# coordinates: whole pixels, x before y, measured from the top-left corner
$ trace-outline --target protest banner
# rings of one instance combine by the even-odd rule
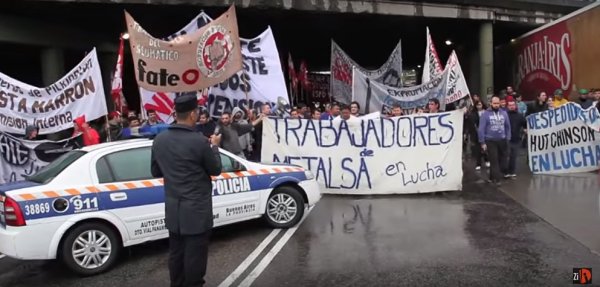
[[[0,132],[6,132],[16,134],[25,134],[26,125],[36,125],[39,129],[39,134],[48,134],[72,128],[74,119],[84,115],[86,119],[93,120],[107,114],[106,102],[100,68],[97,57],[95,48],[75,67],[68,73],[56,82],[45,88],[35,87],[12,78],[0,72]]]
[[[323,104],[331,101],[329,94],[330,85],[329,80],[330,82],[330,75],[313,73],[308,73],[308,80],[310,83],[310,90],[309,95],[310,95],[308,103],[319,103]]]
[[[281,63],[274,37],[271,29],[269,26],[262,34],[252,39],[241,39],[242,47],[242,52],[244,56],[244,70],[234,75],[226,81],[215,86],[210,89],[208,101],[208,108],[212,117],[220,117],[224,111],[232,111],[236,106],[244,110],[247,107],[255,110],[259,110],[263,104],[269,104],[273,107],[278,104],[283,105],[285,109],[289,109],[290,105]]]
[[[450,70],[445,70],[443,73],[436,76],[429,82],[417,86],[401,88],[395,88],[372,81],[365,75],[356,69],[354,69],[353,74],[354,78],[353,83],[352,96],[352,100],[358,102],[362,113],[380,112],[385,114],[392,109],[393,104],[398,104],[402,107],[404,114],[408,114],[412,113],[414,109],[425,107],[430,99],[435,98],[440,101],[440,108],[444,109],[447,81]]]
[[[222,82],[242,69],[242,57],[239,39],[235,6],[232,5],[225,13],[193,33],[181,35],[170,41],[166,41],[152,37],[135,21],[129,13],[125,13],[136,78],[139,87],[156,92],[190,92],[200,90]]]
[[[242,51],[244,69],[223,82],[213,86],[207,90],[191,92],[196,94],[201,105],[206,105],[211,116],[218,117],[226,110],[232,111],[234,107],[255,109],[259,109],[265,103],[275,106],[277,102],[281,102],[289,109],[289,103],[285,82],[277,48],[271,28],[269,27],[260,35],[252,39],[240,39]],[[154,110],[163,122],[170,123],[174,120],[171,115],[173,111],[174,99],[184,93],[155,92],[140,88],[141,99],[144,110]],[[203,12],[182,29],[166,39],[174,39],[178,36],[193,33],[201,27],[213,20]]]
[[[404,116],[395,118],[357,119],[351,121],[337,120],[269,119],[264,121],[262,156],[263,162],[284,163],[299,165],[311,171],[319,183],[324,193],[345,194],[399,194],[420,193],[451,190],[460,190],[462,186],[462,142],[463,114],[460,110],[441,113]]]
[[[400,40],[386,62],[378,70],[368,70],[360,66],[353,60],[332,40],[331,45],[331,84],[330,95],[334,101],[345,104],[350,104],[352,92],[352,78],[353,68],[355,68],[368,77],[373,81],[397,88],[402,87],[402,65],[401,42]]]
[[[362,113],[379,111],[385,113],[390,110],[394,104],[399,104],[402,108],[405,114],[411,113],[415,108],[424,107],[430,99],[435,98],[440,101],[440,108],[443,110],[448,103],[453,103],[462,99],[469,95],[469,91],[459,62],[456,53],[452,52],[450,57],[443,72],[432,77],[430,81],[417,86],[400,88],[396,88],[373,81],[366,75],[356,69],[353,70],[354,81],[353,79],[352,99],[360,104]]]
[[[578,104],[570,102],[557,108],[533,114],[527,117],[529,161],[530,170],[535,174],[552,174],[586,172],[597,170],[599,166],[600,152],[600,132],[597,128],[600,121],[600,117],[595,106],[584,111]]]
[[[0,133],[0,184],[24,180],[26,176],[30,176],[49,164],[63,154],[77,148],[76,138],[72,138],[57,142],[44,140],[42,141],[31,141],[17,138],[5,133]]]

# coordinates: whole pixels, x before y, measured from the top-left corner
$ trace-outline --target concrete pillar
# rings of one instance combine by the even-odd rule
[[[493,87],[494,81],[494,61],[493,28],[493,24],[490,22],[486,22],[481,24],[480,28],[479,39],[480,72],[481,77],[480,80],[480,89],[482,98],[485,97],[494,91]],[[486,101],[488,100],[486,97]]]
[[[480,71],[480,59],[478,47],[477,48],[473,47],[475,48],[469,52],[468,57],[468,68],[467,83],[469,87],[471,94],[476,94],[481,96],[482,94],[485,95],[484,90],[482,93],[480,85],[481,79],[479,71]]]
[[[41,52],[42,79],[44,85],[47,86],[55,82],[62,77],[65,73],[65,64],[64,53],[62,49],[54,48],[44,48]]]

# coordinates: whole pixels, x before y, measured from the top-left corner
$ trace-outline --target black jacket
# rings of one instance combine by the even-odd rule
[[[508,114],[511,127],[511,138],[510,142],[515,143],[520,143],[521,139],[521,132],[522,130],[527,128],[527,122],[525,117],[517,111],[508,111]]]
[[[211,148],[207,138],[190,127],[174,124],[165,131],[159,134],[154,140],[152,148],[151,167],[152,175],[156,177],[164,177],[165,197],[165,217],[167,229],[171,232],[183,235],[201,234],[213,227],[212,188],[211,176],[218,176],[221,172],[220,154],[216,146]]]
[[[210,120],[205,124],[196,124],[196,131],[201,133],[206,137],[208,138],[215,133],[216,123],[212,120],[208,119]]]
[[[528,105],[526,116],[527,114],[527,116],[532,114],[548,110],[548,105],[546,102],[542,104],[538,103],[540,102],[536,100],[536,101]]]
[[[478,133],[479,121],[480,117],[478,112],[476,108],[474,107],[468,111],[465,115],[464,126],[466,131],[469,136],[474,142],[478,143]]]

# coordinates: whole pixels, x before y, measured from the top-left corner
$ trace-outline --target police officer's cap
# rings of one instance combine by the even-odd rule
[[[197,102],[197,98],[195,94],[190,94],[188,95],[184,95],[176,98],[175,101],[175,111],[179,113],[182,113],[191,111],[197,108],[198,106]]]

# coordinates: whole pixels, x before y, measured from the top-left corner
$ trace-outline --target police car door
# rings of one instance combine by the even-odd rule
[[[151,174],[150,164],[151,160],[151,146],[138,147],[112,152],[101,157],[96,162],[96,169],[99,183],[110,192],[99,192],[101,206],[121,220],[127,229],[129,239],[134,240],[149,237],[162,237],[168,234],[164,219],[164,192],[162,180],[154,179]]]
[[[253,178],[246,172],[246,167],[234,158],[222,153],[221,154],[222,174],[213,179],[213,213],[215,226],[225,224],[231,221],[238,221],[258,214],[258,205],[260,197],[259,190],[253,189],[251,183]]]

